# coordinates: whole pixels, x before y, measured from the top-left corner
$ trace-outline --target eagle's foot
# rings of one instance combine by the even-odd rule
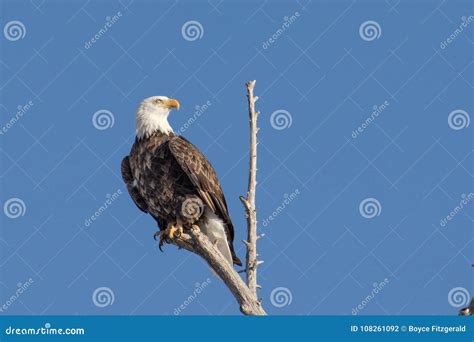
[[[178,229],[175,225],[170,225],[167,229],[167,235],[169,238],[170,239],[174,239],[175,235],[177,235]]]
[[[172,239],[176,236],[178,239],[183,233],[183,224],[181,220],[179,219],[178,218],[176,224],[171,226],[170,228],[170,232],[168,234],[171,239]]]
[[[159,247],[161,251],[163,246],[165,242],[166,243],[170,243],[170,241],[176,238],[179,238],[183,232],[183,227],[182,225],[179,221],[175,224],[169,224],[167,228],[163,231],[164,230],[157,231],[154,235],[155,241],[158,237],[159,239]]]

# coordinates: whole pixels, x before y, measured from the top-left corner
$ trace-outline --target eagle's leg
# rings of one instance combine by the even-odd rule
[[[170,225],[167,229],[166,233],[168,238],[170,239],[174,239],[175,236],[178,229],[176,226],[177,225]]]
[[[174,225],[174,230],[171,231],[169,235],[172,240],[175,237],[173,236],[180,237],[183,232],[183,223],[181,219],[179,218],[177,218],[177,221],[175,227]]]
[[[166,243],[170,243],[170,240],[174,239],[176,237],[180,237],[183,232],[183,227],[182,222],[179,218],[175,224],[168,224],[167,228],[164,230],[157,231],[154,236],[155,238],[159,237],[159,247],[161,251],[163,246],[165,242]]]
[[[167,228],[164,230],[160,230],[156,231],[154,235],[154,239],[157,240],[159,239],[159,248],[163,253],[162,247],[165,243],[169,243],[170,241],[170,233],[173,234],[174,227],[172,224],[168,224]]]

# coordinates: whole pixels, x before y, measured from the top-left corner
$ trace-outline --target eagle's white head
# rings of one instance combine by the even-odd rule
[[[175,108],[179,109],[180,105],[176,99],[171,99],[165,96],[153,96],[143,100],[139,106],[136,115],[136,134],[138,138],[141,138],[149,136],[157,131],[165,134],[169,134],[173,132],[172,128],[169,124],[167,119],[171,109]]]

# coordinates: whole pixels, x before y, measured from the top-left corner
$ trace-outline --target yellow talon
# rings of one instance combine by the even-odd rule
[[[175,234],[178,230],[178,228],[174,226],[169,226],[167,230],[168,230],[167,234],[170,239],[173,239],[175,235]]]
[[[183,232],[183,228],[182,223],[178,220],[179,221],[175,224],[177,225],[169,224],[165,230],[163,230],[159,231],[154,234],[155,241],[158,237],[159,239],[159,247],[162,252],[162,246],[166,243],[170,243],[170,240],[172,240],[175,238],[179,238]]]

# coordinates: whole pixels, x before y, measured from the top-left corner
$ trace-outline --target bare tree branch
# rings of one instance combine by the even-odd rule
[[[236,299],[240,306],[240,311],[246,315],[266,315],[258,299],[249,289],[242,279],[234,269],[205,235],[201,233],[198,226],[193,226],[178,238],[173,240],[173,243],[180,247],[199,255],[206,260],[209,265],[224,282]]]
[[[244,242],[247,248],[246,261],[247,284],[251,292],[257,297],[257,265],[263,262],[257,260],[257,250],[256,246],[257,242],[257,223],[255,199],[256,197],[256,182],[257,160],[257,134],[259,129],[257,127],[257,118],[259,114],[255,109],[255,103],[258,99],[253,93],[256,82],[255,80],[247,82],[247,92],[249,112],[250,130],[250,145],[249,168],[249,174],[247,198],[240,197],[246,211],[247,221],[247,227],[248,233],[247,238]]]

